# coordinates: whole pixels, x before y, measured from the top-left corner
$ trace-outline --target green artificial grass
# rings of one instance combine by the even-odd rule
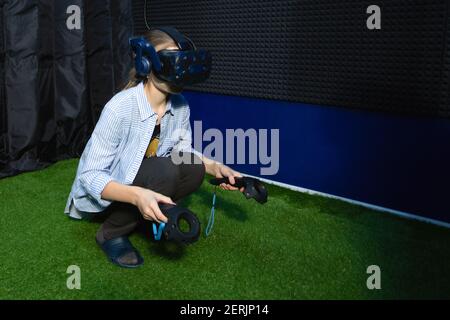
[[[93,238],[100,222],[70,220],[63,212],[79,159],[60,161],[46,169],[22,174],[0,180],[0,229],[1,235],[0,258],[0,299],[369,299],[392,298],[450,298],[450,230],[423,223],[407,220],[335,200],[296,192],[268,185],[270,201],[262,206],[236,192],[219,191],[213,234],[206,238],[203,232],[199,241],[188,247],[179,247],[151,241],[136,233],[130,238],[145,258],[145,265],[138,269],[122,269],[108,262],[103,252],[97,246]],[[185,200],[183,204],[198,214],[204,228],[209,215],[213,187],[205,182],[199,191]],[[366,270],[369,265],[378,265],[381,269],[381,290],[368,290],[366,286],[367,275]],[[66,286],[68,265],[78,265],[81,270],[81,290],[69,290]]]

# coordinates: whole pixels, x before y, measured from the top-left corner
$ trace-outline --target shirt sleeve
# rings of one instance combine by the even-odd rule
[[[112,201],[102,199],[101,194],[104,188],[109,182],[113,180],[110,169],[113,161],[116,155],[121,138],[121,121],[112,109],[106,105],[103,110],[87,145],[81,157],[80,162],[84,164],[81,169],[79,178],[82,186],[90,196],[94,198],[98,203],[105,206],[110,204]]]
[[[186,109],[186,110],[181,126],[179,141],[176,150],[184,152],[189,152],[197,155],[201,160],[203,156],[202,153],[196,150],[192,147],[192,132],[190,122],[190,109],[188,105]]]

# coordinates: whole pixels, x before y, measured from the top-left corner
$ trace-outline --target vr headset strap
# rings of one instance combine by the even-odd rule
[[[172,38],[179,48],[180,50],[184,51],[191,50],[195,50],[195,46],[192,41],[183,35],[174,28],[172,27],[159,27],[155,29],[166,33],[167,34]]]

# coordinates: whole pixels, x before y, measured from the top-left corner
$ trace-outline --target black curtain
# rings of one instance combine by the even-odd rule
[[[121,89],[126,81],[131,64],[128,45],[128,40],[133,31],[131,0],[2,0],[0,8],[0,178],[17,174],[21,172],[41,169],[57,161],[80,156],[104,105],[113,95]],[[80,19],[79,28],[75,25],[78,11]]]

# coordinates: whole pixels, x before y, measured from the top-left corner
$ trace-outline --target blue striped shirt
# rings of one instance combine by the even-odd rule
[[[100,197],[104,188],[111,180],[127,185],[132,184],[143,159],[146,150],[149,144],[158,116],[153,110],[145,95],[144,87],[141,82],[135,87],[119,92],[106,104],[80,158],[75,178],[65,208],[65,213],[74,218],[81,219],[88,213],[101,212],[113,202]],[[200,154],[191,148],[192,136],[189,119],[190,113],[189,105],[182,95],[170,95],[166,107],[166,111],[161,120],[160,142],[157,151],[157,156],[169,156],[172,150],[188,151]]]

